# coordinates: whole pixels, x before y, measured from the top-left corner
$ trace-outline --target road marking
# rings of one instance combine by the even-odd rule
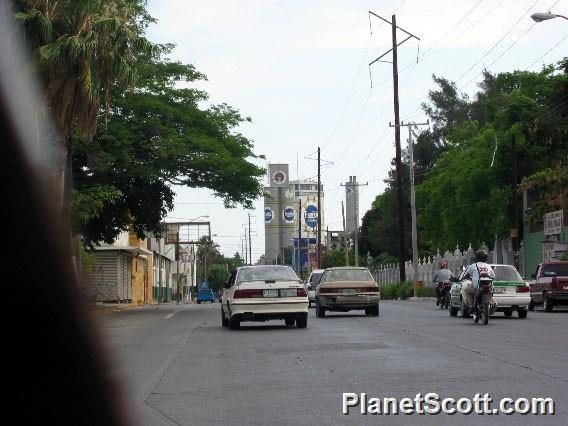
[[[183,307],[183,308],[175,310],[175,311],[170,314],[169,314],[164,317],[165,319],[169,319],[171,318],[180,311],[185,309],[185,307]]]

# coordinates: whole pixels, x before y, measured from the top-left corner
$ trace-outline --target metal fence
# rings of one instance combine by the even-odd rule
[[[405,262],[406,280],[412,282],[421,281],[425,287],[433,287],[433,278],[435,273],[439,268],[440,261],[445,260],[448,262],[448,267],[456,276],[460,274],[462,267],[466,267],[473,262],[475,251],[470,244],[467,250],[461,252],[458,247],[454,252],[447,251],[442,254],[438,251],[435,256],[420,258],[417,263],[417,270],[415,272],[411,261]],[[496,241],[493,250],[488,250],[484,243],[478,248],[488,251],[489,257],[488,263],[514,265],[514,255],[510,239]],[[375,268],[373,274],[378,284],[380,285],[400,282],[400,270],[398,264],[384,264]],[[521,243],[519,254],[520,275],[525,276],[523,268],[524,263],[523,259],[524,253],[523,244]]]

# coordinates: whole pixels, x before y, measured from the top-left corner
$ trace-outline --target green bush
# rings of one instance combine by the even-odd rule
[[[397,298],[397,284],[386,284],[381,287],[381,291],[380,296],[381,300],[392,300]]]
[[[417,291],[417,297],[436,297],[436,288],[428,287],[424,287],[422,288],[418,288]]]
[[[404,300],[414,296],[414,284],[411,282],[399,282],[401,283],[388,284],[384,284],[381,288],[381,300]],[[417,297],[436,297],[436,288],[418,288],[416,292]]]

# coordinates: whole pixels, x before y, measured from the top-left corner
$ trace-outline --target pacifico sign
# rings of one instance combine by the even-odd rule
[[[265,223],[268,224],[272,223],[272,222],[274,218],[274,213],[272,209],[270,208],[265,208],[264,211],[264,215]]]
[[[296,212],[294,208],[290,206],[286,206],[282,212],[282,217],[284,221],[284,222],[289,224],[295,222]]]
[[[317,227],[318,219],[318,211],[317,207],[313,204],[309,204],[306,208],[304,212],[304,218],[306,225],[310,228],[314,229]]]

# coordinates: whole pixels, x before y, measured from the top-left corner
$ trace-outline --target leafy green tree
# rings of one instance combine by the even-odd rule
[[[262,192],[260,179],[265,170],[252,162],[260,156],[254,154],[251,141],[234,129],[249,120],[235,109],[225,104],[201,108],[201,104],[207,100],[207,94],[200,90],[189,88],[187,84],[206,78],[191,65],[168,62],[161,58],[171,50],[171,46],[162,46],[161,55],[140,65],[139,78],[135,88],[113,97],[108,111],[101,110],[101,116],[106,125],[98,128],[92,141],[77,137],[74,146],[74,164],[76,188],[75,207],[77,229],[88,244],[102,240],[111,241],[131,224],[140,237],[146,232],[160,233],[160,221],[173,206],[174,187],[178,185],[210,188],[230,207],[240,204],[248,208]]]
[[[136,79],[137,57],[143,52],[152,51],[152,45],[144,36],[145,27],[154,20],[147,13],[144,0],[103,0],[81,1],[17,0],[16,5],[17,11],[16,18],[21,22],[33,53],[37,70],[44,85],[47,103],[60,137],[59,146],[58,173],[61,177],[61,185],[55,196],[61,197],[69,176],[73,134],[77,133],[89,140],[96,132],[100,109],[110,109],[112,94],[132,86]],[[111,199],[113,194],[106,194]]]
[[[214,264],[209,268],[208,275],[208,279],[209,287],[215,292],[219,292],[223,290],[224,286],[227,281],[229,276],[229,272],[226,264]]]
[[[414,150],[417,191],[417,211],[420,254],[431,254],[437,249],[454,249],[457,244],[464,249],[468,244],[491,243],[495,237],[509,236],[509,230],[514,227],[513,197],[515,184],[512,171],[515,156],[521,189],[527,189],[535,207],[528,217],[533,221],[540,220],[545,209],[555,209],[566,204],[566,195],[563,187],[568,149],[568,103],[568,59],[564,59],[556,66],[548,66],[537,72],[517,71],[495,75],[485,72],[478,92],[472,101],[457,91],[455,83],[433,76],[440,89],[429,92],[429,103],[422,106],[433,123],[433,128],[418,135]],[[396,193],[394,184],[390,183],[384,193],[379,195],[363,219],[361,249],[370,251],[375,257],[381,254],[398,256],[398,241]],[[403,187],[407,192],[408,184],[406,180],[408,158],[404,155]],[[390,179],[396,177],[391,170]],[[513,145],[517,154],[513,156]]]

